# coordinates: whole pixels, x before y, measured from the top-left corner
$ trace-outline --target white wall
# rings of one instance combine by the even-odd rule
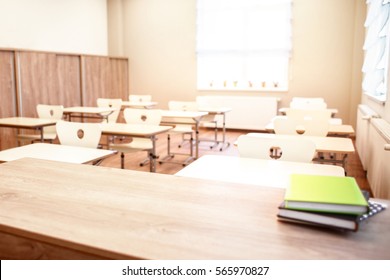
[[[161,106],[167,106],[168,100],[194,100],[197,94],[196,87],[195,24],[196,4],[194,0],[123,0],[124,36],[124,54],[129,57],[130,92],[140,94],[145,93],[152,94]]]
[[[108,51],[107,22],[107,0],[102,0],[0,0],[0,48],[13,48],[72,53],[82,53],[102,55],[107,55]]]
[[[196,55],[195,51],[196,25],[196,0],[108,0],[108,10],[118,10],[118,1],[121,2],[120,16],[123,20],[123,30],[110,29],[110,41],[123,42],[123,48],[113,44],[109,50],[110,55],[124,55],[129,57],[130,92],[152,94],[161,107],[165,107],[170,99],[194,100],[197,95],[229,95],[274,96],[282,98],[281,106],[287,106],[293,96],[319,96],[325,98],[330,107],[339,108],[339,116],[346,123],[355,124],[356,109],[361,97],[361,69],[363,53],[365,0],[293,0],[293,50],[291,64],[291,77],[288,92],[278,93],[256,92],[216,92],[196,91]],[[118,17],[112,13],[109,18],[112,26],[118,23]]]

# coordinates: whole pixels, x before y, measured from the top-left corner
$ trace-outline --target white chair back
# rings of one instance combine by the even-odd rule
[[[63,116],[63,112],[64,108],[62,105],[54,105],[38,104],[36,107],[37,113],[39,118],[61,120]],[[56,133],[56,128],[53,124],[53,126],[44,127],[44,133]]]
[[[70,122],[61,120],[57,122],[56,127],[57,133],[59,140],[62,145],[78,146],[82,147],[97,148],[102,134],[101,125],[98,123],[90,123]]]
[[[325,103],[325,102],[324,98],[318,97],[293,97],[292,100],[292,102],[303,103]]]
[[[155,125],[159,125],[162,117],[161,110],[155,109],[142,109],[130,108],[126,108],[124,111],[124,116],[126,123],[133,124],[140,124]]]
[[[180,111],[198,111],[198,104],[197,102],[187,101],[169,101],[168,106],[169,110]]]
[[[312,109],[310,110],[326,109],[327,107],[327,105],[323,98],[308,98],[298,97],[294,97],[290,103],[290,108],[295,109]]]
[[[168,105],[169,110],[176,111],[198,111],[198,106],[197,102],[185,101],[170,101],[169,100]],[[173,118],[173,121],[179,120],[177,121],[184,123],[188,122],[190,124],[179,124],[175,126],[175,128],[189,131],[192,130],[192,126],[193,122],[192,121],[178,118]]]
[[[256,133],[255,135],[242,135],[238,138],[237,143],[238,150],[241,157],[265,159],[271,160],[271,159],[287,161],[302,162],[311,163],[316,153],[316,147],[313,141],[301,137],[281,138],[276,138],[269,134]]]
[[[286,110],[286,117],[300,120],[321,119],[325,119],[329,120],[331,118],[331,114],[332,114],[331,110],[325,109],[317,109],[319,110],[311,109],[292,109],[290,108]]]
[[[152,96],[150,95],[142,95],[130,94],[129,97],[129,101],[132,102],[148,102],[152,101]]]
[[[98,98],[97,101],[97,106],[100,107],[110,107],[115,108],[115,111],[108,115],[108,122],[112,122],[113,123],[117,122],[118,117],[121,109],[122,103],[122,99],[118,99],[102,98]]]
[[[317,136],[326,137],[329,131],[329,120],[325,119],[300,120],[296,119],[284,118],[275,118],[273,122],[275,134],[299,135],[313,136]]]
[[[64,107],[61,105],[54,105],[38,104],[36,107],[36,108],[39,118],[54,119],[58,119],[58,120],[62,119],[63,115],[63,111]]]

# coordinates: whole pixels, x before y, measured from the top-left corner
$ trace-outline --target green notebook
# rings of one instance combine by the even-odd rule
[[[314,211],[334,213],[357,214],[365,214],[368,210],[368,204],[361,191],[356,181],[353,177],[322,176],[318,175],[292,174],[290,177],[290,184],[285,193],[285,207],[288,209],[292,209],[308,211]]]

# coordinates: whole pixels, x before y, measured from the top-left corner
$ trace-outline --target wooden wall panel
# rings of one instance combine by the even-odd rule
[[[128,100],[129,91],[128,74],[128,66],[127,59],[115,58],[110,58],[109,62],[110,64],[110,84],[109,82],[110,89],[108,95],[109,98],[120,98],[123,100]]]
[[[0,116],[1,118],[6,117],[12,117],[17,115],[17,110],[15,88],[15,78],[14,55],[15,55],[13,51],[0,51],[0,105],[1,103]],[[16,137],[16,130],[11,128],[0,128],[0,150],[10,148],[16,146],[15,135]]]
[[[81,98],[81,67],[80,69],[81,60],[80,56],[72,55],[57,55],[57,64],[58,86],[58,92],[59,104],[63,105],[66,107],[81,106],[82,103]]]
[[[82,96],[82,106],[96,106],[96,100],[100,97],[105,98],[109,97],[109,89],[110,91],[109,82],[110,81],[109,74],[110,74],[109,59],[108,57],[90,56],[82,56]]]
[[[66,107],[75,106],[96,106],[96,99],[100,97],[107,98],[117,98],[128,99],[128,60],[124,58],[114,58],[106,56],[100,56],[69,54],[63,54],[24,50],[0,49],[0,117],[18,116],[31,117],[37,117],[36,105],[40,103],[56,105],[61,104]],[[0,128],[0,149],[4,149],[17,146],[16,133],[32,133],[32,130],[19,130],[8,128]]]
[[[19,107],[20,116],[33,117],[37,117],[36,109],[36,105],[40,103],[47,104],[59,104],[60,102],[58,91],[58,78],[56,74],[57,72],[56,54],[39,52],[29,52],[23,51],[18,53],[18,66],[20,69]]]

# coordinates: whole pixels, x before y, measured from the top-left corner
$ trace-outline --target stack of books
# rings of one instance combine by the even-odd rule
[[[369,201],[367,196],[361,191],[356,181],[353,177],[322,176],[315,175],[293,174],[290,179],[290,184],[286,191],[284,200],[279,207],[278,219],[282,221],[329,227],[336,229],[357,231],[361,222],[378,213],[386,209],[386,205],[376,202]]]

